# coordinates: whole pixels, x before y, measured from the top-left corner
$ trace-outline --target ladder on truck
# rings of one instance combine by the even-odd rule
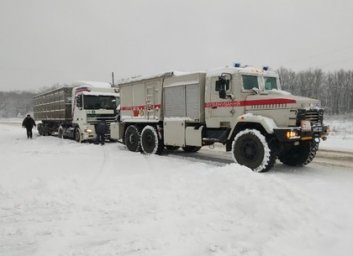
[[[146,110],[146,116],[148,120],[153,119],[155,119],[155,102],[154,91],[154,87],[150,86],[147,86],[146,89],[146,107],[145,112]]]

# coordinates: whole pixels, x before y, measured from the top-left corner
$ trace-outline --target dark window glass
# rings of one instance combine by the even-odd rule
[[[110,109],[112,110],[116,109],[116,97],[112,96],[99,96],[89,95],[85,95],[84,98],[84,109]]]
[[[277,79],[274,77],[265,77],[265,90],[279,89],[277,87]]]
[[[80,95],[76,97],[76,106],[80,108],[82,107],[82,96]]]
[[[226,92],[228,89],[229,91],[230,86],[229,88],[229,80],[217,80],[216,83],[215,90],[218,91],[219,91],[223,88],[221,87],[225,87]]]
[[[249,90],[253,88],[259,88],[258,82],[258,78],[257,76],[245,75],[244,75],[242,76],[243,80],[243,88],[247,90]]]

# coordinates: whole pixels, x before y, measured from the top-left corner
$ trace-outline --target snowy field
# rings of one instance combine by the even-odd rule
[[[327,141],[323,141],[320,145],[321,149],[333,150],[353,152],[353,117],[349,116],[343,117],[328,117],[325,122],[326,124],[330,126],[330,131],[331,129],[330,135]]]
[[[144,256],[187,256],[191,255],[232,256],[242,255],[257,256],[293,255],[298,256],[353,255],[353,170],[335,167],[321,166],[314,163],[304,168],[288,168],[278,163],[270,173],[258,174],[238,165],[212,161],[203,161],[177,154],[161,156],[148,156],[127,151],[122,144],[112,143],[101,146],[86,143],[80,144],[70,140],[63,140],[53,137],[38,137],[36,132],[33,140],[26,140],[25,131],[16,120],[1,120],[0,128],[0,256],[22,255],[57,256],[139,255]],[[340,138],[336,131],[335,138]]]

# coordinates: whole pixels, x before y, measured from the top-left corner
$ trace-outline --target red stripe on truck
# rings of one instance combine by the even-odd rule
[[[252,100],[236,101],[232,101],[210,102],[206,102],[204,105],[205,108],[220,107],[238,107],[249,106],[264,105],[285,104],[292,104],[296,103],[296,100],[283,98],[278,98],[274,99],[268,99]],[[149,109],[159,109],[161,108],[161,104],[155,104],[153,105],[147,105],[127,106],[123,106],[121,107],[121,111],[135,111]]]
[[[212,102],[206,102],[204,105],[205,108],[220,107],[239,107],[248,106],[265,105],[284,104],[292,104],[296,103],[296,100],[283,98],[278,98],[274,99],[268,99],[254,100],[236,101],[232,101]]]
[[[152,105],[147,105],[131,106],[123,106],[121,107],[121,111],[133,111],[137,110],[154,109],[160,109],[161,105],[162,104],[156,104]]]

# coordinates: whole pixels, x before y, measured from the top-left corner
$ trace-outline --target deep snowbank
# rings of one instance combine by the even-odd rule
[[[271,173],[257,174],[242,166],[207,163],[173,156],[148,156],[126,151],[123,145],[114,143],[101,146],[90,144],[79,144],[69,140],[63,140],[53,137],[36,137],[32,140],[25,139],[25,131],[16,124],[0,124],[0,255],[147,255],[309,255],[352,255],[353,213],[353,171],[341,169],[335,170],[314,165],[299,170],[286,168],[279,164]]]

